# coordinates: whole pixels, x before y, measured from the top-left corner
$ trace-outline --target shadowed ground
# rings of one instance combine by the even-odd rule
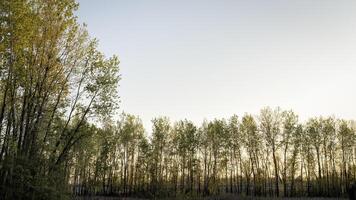
[[[195,199],[204,200],[276,200],[274,199],[283,200],[347,200],[347,198],[335,198],[315,197],[310,197],[312,198],[304,197],[285,198],[255,197],[250,197],[230,196],[221,196],[217,197],[204,197],[206,198],[198,197],[191,197],[171,198],[163,198],[162,200],[174,199],[175,200],[191,199],[191,200]],[[113,197],[102,197],[99,196],[95,197],[79,197],[74,200],[145,200],[147,199],[141,198],[133,198]]]

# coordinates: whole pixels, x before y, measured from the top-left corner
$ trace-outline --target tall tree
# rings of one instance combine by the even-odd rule
[[[317,175],[318,183],[318,194],[320,194],[321,190],[321,181],[322,177],[321,168],[321,147],[322,141],[321,130],[321,126],[320,119],[314,118],[312,119],[310,119],[307,123],[307,129],[308,139],[310,139],[310,141],[316,153],[317,164],[318,168],[318,177]]]
[[[277,153],[279,145],[280,139],[279,137],[281,132],[280,130],[281,128],[281,112],[279,108],[277,108],[274,110],[268,107],[263,109],[262,109],[259,117],[260,121],[260,129],[264,136],[266,143],[271,150],[272,152],[273,163],[274,167],[275,189],[275,193],[278,198],[279,195],[279,173]]]
[[[346,121],[342,120],[340,123],[339,131],[338,133],[338,137],[340,142],[341,156],[341,161],[340,172],[342,183],[342,192],[343,192],[347,191],[349,184],[349,179],[351,178],[350,173],[350,166],[347,164],[353,162],[350,160],[353,153],[352,152],[352,148],[355,142],[355,139],[353,131],[349,127]]]
[[[288,162],[290,153],[289,151],[293,143],[292,142],[292,137],[297,134],[297,132],[296,134],[297,128],[298,116],[291,111],[285,111],[281,114],[283,115],[281,138],[281,145],[283,157],[283,164],[282,166],[283,170],[282,174],[283,186],[284,196],[288,196],[287,179],[287,172],[289,167],[290,167]],[[299,145],[298,144],[297,138],[294,140],[295,144]],[[298,149],[294,149],[294,154],[296,154]],[[295,156],[297,155],[294,155],[293,162],[295,162]],[[295,166],[290,166],[294,169]]]
[[[6,199],[17,198],[22,195],[26,198],[39,198],[40,194],[47,193],[56,193],[43,191],[44,185],[54,182],[53,187],[62,188],[66,181],[63,175],[68,173],[69,155],[75,144],[89,135],[79,130],[90,120],[100,120],[104,118],[109,118],[117,104],[117,84],[120,78],[118,74],[118,60],[115,56],[107,60],[96,48],[97,42],[89,37],[84,26],[79,25],[73,13],[79,6],[72,0],[57,1],[33,0],[6,0],[1,2],[1,65],[0,86],[1,90],[0,99],[0,135],[4,136],[1,142],[0,161],[1,187],[7,189],[1,191],[1,197]]]
[[[256,190],[256,188],[258,188],[257,180],[259,177],[259,158],[261,143],[261,137],[258,131],[256,122],[255,122],[254,118],[250,115],[245,115],[242,119],[241,127],[240,127],[243,139],[243,143],[246,149],[248,156],[248,162],[251,167],[251,171],[253,175],[253,181],[254,195],[257,195]]]
[[[167,149],[168,145],[168,139],[169,133],[171,130],[171,128],[169,120],[167,117],[159,117],[161,118],[156,118],[152,120],[153,126],[151,144],[152,142],[152,160],[154,163],[151,170],[152,174],[151,176],[152,186],[151,190],[152,190],[153,195],[157,195],[159,191],[160,188],[162,188],[163,180],[163,173],[165,169],[164,162],[166,154],[165,153]]]

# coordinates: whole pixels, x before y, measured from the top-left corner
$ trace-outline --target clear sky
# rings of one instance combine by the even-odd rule
[[[356,119],[356,0],[350,0],[174,0],[79,0],[80,6],[78,14],[80,22],[85,22],[91,35],[99,39],[101,50],[108,56],[115,54],[119,55],[122,78],[120,85],[121,111],[141,116],[149,132],[151,128],[150,119],[159,116],[167,116],[174,120],[188,118],[199,124],[205,119],[228,117],[235,113],[240,116],[247,112],[258,115],[260,109],[266,106],[279,106],[283,109],[293,109],[303,120],[309,117],[322,115],[326,116],[331,115],[348,119]]]

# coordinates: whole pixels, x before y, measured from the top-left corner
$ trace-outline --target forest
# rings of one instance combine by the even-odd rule
[[[106,196],[152,198],[193,198],[231,194],[240,196],[279,197],[345,197],[352,182],[356,180],[356,121],[340,119],[332,116],[311,118],[302,122],[294,111],[267,107],[261,109],[260,113],[235,115],[225,119],[206,120],[201,124],[195,124],[187,119],[172,121],[167,117],[162,116],[152,119],[152,127],[145,127],[139,116],[119,112],[119,83],[121,79],[118,56],[107,57],[99,51],[97,40],[90,37],[85,26],[78,22],[75,12],[79,5],[73,0],[2,0],[0,4],[0,172],[0,199],[70,199],[76,196]]]

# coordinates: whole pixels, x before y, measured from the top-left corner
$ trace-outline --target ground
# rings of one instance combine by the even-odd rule
[[[221,197],[214,197],[200,198],[197,199],[201,200],[256,200],[276,200],[274,199],[283,200],[347,200],[347,198],[326,198],[322,197],[312,198],[304,197],[284,198],[275,198],[255,197],[247,197],[229,196],[225,196]],[[137,198],[133,198],[113,197],[103,197],[98,196],[94,197],[81,197],[74,199],[77,200],[145,200],[147,199]],[[196,198],[190,198],[186,197],[188,198],[177,198],[173,200],[177,200],[190,199],[192,200]],[[162,200],[167,200],[171,198],[166,198]]]

